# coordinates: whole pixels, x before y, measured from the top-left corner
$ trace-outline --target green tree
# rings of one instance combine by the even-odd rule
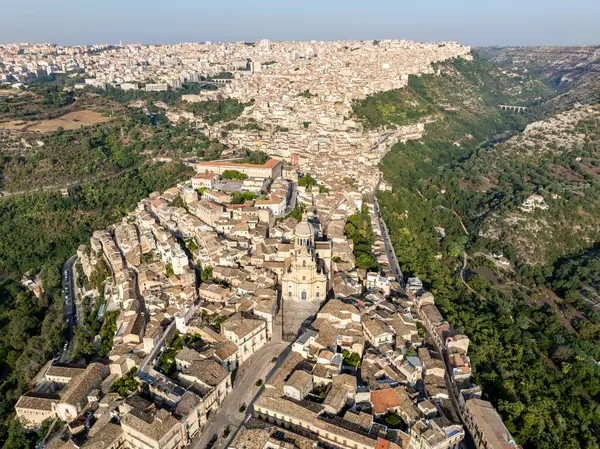
[[[247,178],[247,175],[244,174],[236,170],[224,170],[221,176],[224,179],[228,179],[243,180]]]
[[[316,184],[316,180],[309,174],[311,173],[307,173],[299,179],[298,184],[298,186],[302,186],[307,188],[307,190],[311,190],[314,185]]]
[[[35,446],[35,439],[26,433],[18,419],[12,419],[7,423],[8,431],[8,436],[4,444],[3,449],[33,449]]]
[[[95,347],[81,328],[77,327],[74,332],[74,336],[71,349],[70,350],[70,358],[76,358],[83,357],[87,358],[91,356],[95,353]]]
[[[114,382],[110,388],[110,391],[118,393],[123,399],[139,390],[139,384],[136,376],[138,368],[134,367],[122,377]]]
[[[213,271],[213,267],[211,266],[207,266],[203,268],[201,272],[201,279],[204,283],[205,282],[209,280],[212,278]]]
[[[116,332],[116,322],[118,315],[118,311],[110,311],[112,312],[105,313],[103,325],[100,334],[101,340],[99,354],[100,357],[105,357],[109,354],[112,349],[114,336]]]
[[[256,195],[251,192],[233,192],[232,197],[230,204],[242,204],[246,202],[246,201],[250,201],[256,198]]]

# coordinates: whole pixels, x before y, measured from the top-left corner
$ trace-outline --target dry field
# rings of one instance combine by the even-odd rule
[[[55,119],[36,121],[11,121],[0,123],[0,129],[13,130],[24,130],[43,133],[53,132],[57,130],[61,127],[65,130],[75,130],[84,127],[111,121],[114,117],[108,117],[94,111],[88,110],[81,110],[83,111],[70,112],[62,116]]]

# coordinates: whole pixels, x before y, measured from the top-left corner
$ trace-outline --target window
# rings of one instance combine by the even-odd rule
[[[303,275],[302,280],[306,280],[306,276],[304,276]]]

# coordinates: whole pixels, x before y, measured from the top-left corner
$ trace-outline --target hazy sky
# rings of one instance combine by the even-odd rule
[[[228,41],[269,39],[274,40],[317,40],[394,38],[421,41],[455,40],[468,45],[555,45],[600,44],[600,0],[311,0],[77,0],[0,0],[0,42],[53,42],[61,44],[118,43],[120,39],[125,43],[168,43],[184,41]]]

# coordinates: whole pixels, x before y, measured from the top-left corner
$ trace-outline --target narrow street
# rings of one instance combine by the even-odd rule
[[[380,227],[382,231],[382,237],[385,247],[386,252],[392,273],[396,276],[397,280],[404,286],[404,281],[402,272],[398,263],[391,241],[388,231],[387,227],[383,219],[377,199],[375,193],[372,194],[375,212],[378,219]]]
[[[388,255],[390,266],[392,270],[397,269],[401,276],[402,276],[400,268],[392,246],[390,238],[384,221],[381,215],[378,203],[375,194],[373,194],[373,198],[376,213],[380,221],[382,232],[382,237],[384,241]],[[448,364],[443,348],[438,348],[438,351],[444,356],[442,356],[445,366],[445,380],[451,403],[457,414],[464,423],[462,413],[455,395],[454,386],[451,381],[450,374],[452,372]],[[470,434],[466,430],[466,440],[462,447],[473,447]],[[466,268],[467,262],[467,253],[464,252],[463,269]],[[462,269],[461,271],[461,279],[469,289],[471,289],[462,278]]]
[[[151,351],[146,357],[140,366],[138,370],[138,377],[143,378],[145,381],[144,374],[147,374],[149,364],[152,369],[153,362],[158,356],[159,352],[162,352],[162,350],[165,345],[167,340],[171,338],[174,333],[176,329],[176,324],[174,320],[165,330],[161,338]]]
[[[287,205],[284,216],[285,216],[292,212],[292,210],[296,207],[298,190],[296,184],[292,183],[290,189],[291,187],[291,191],[289,196]]]

